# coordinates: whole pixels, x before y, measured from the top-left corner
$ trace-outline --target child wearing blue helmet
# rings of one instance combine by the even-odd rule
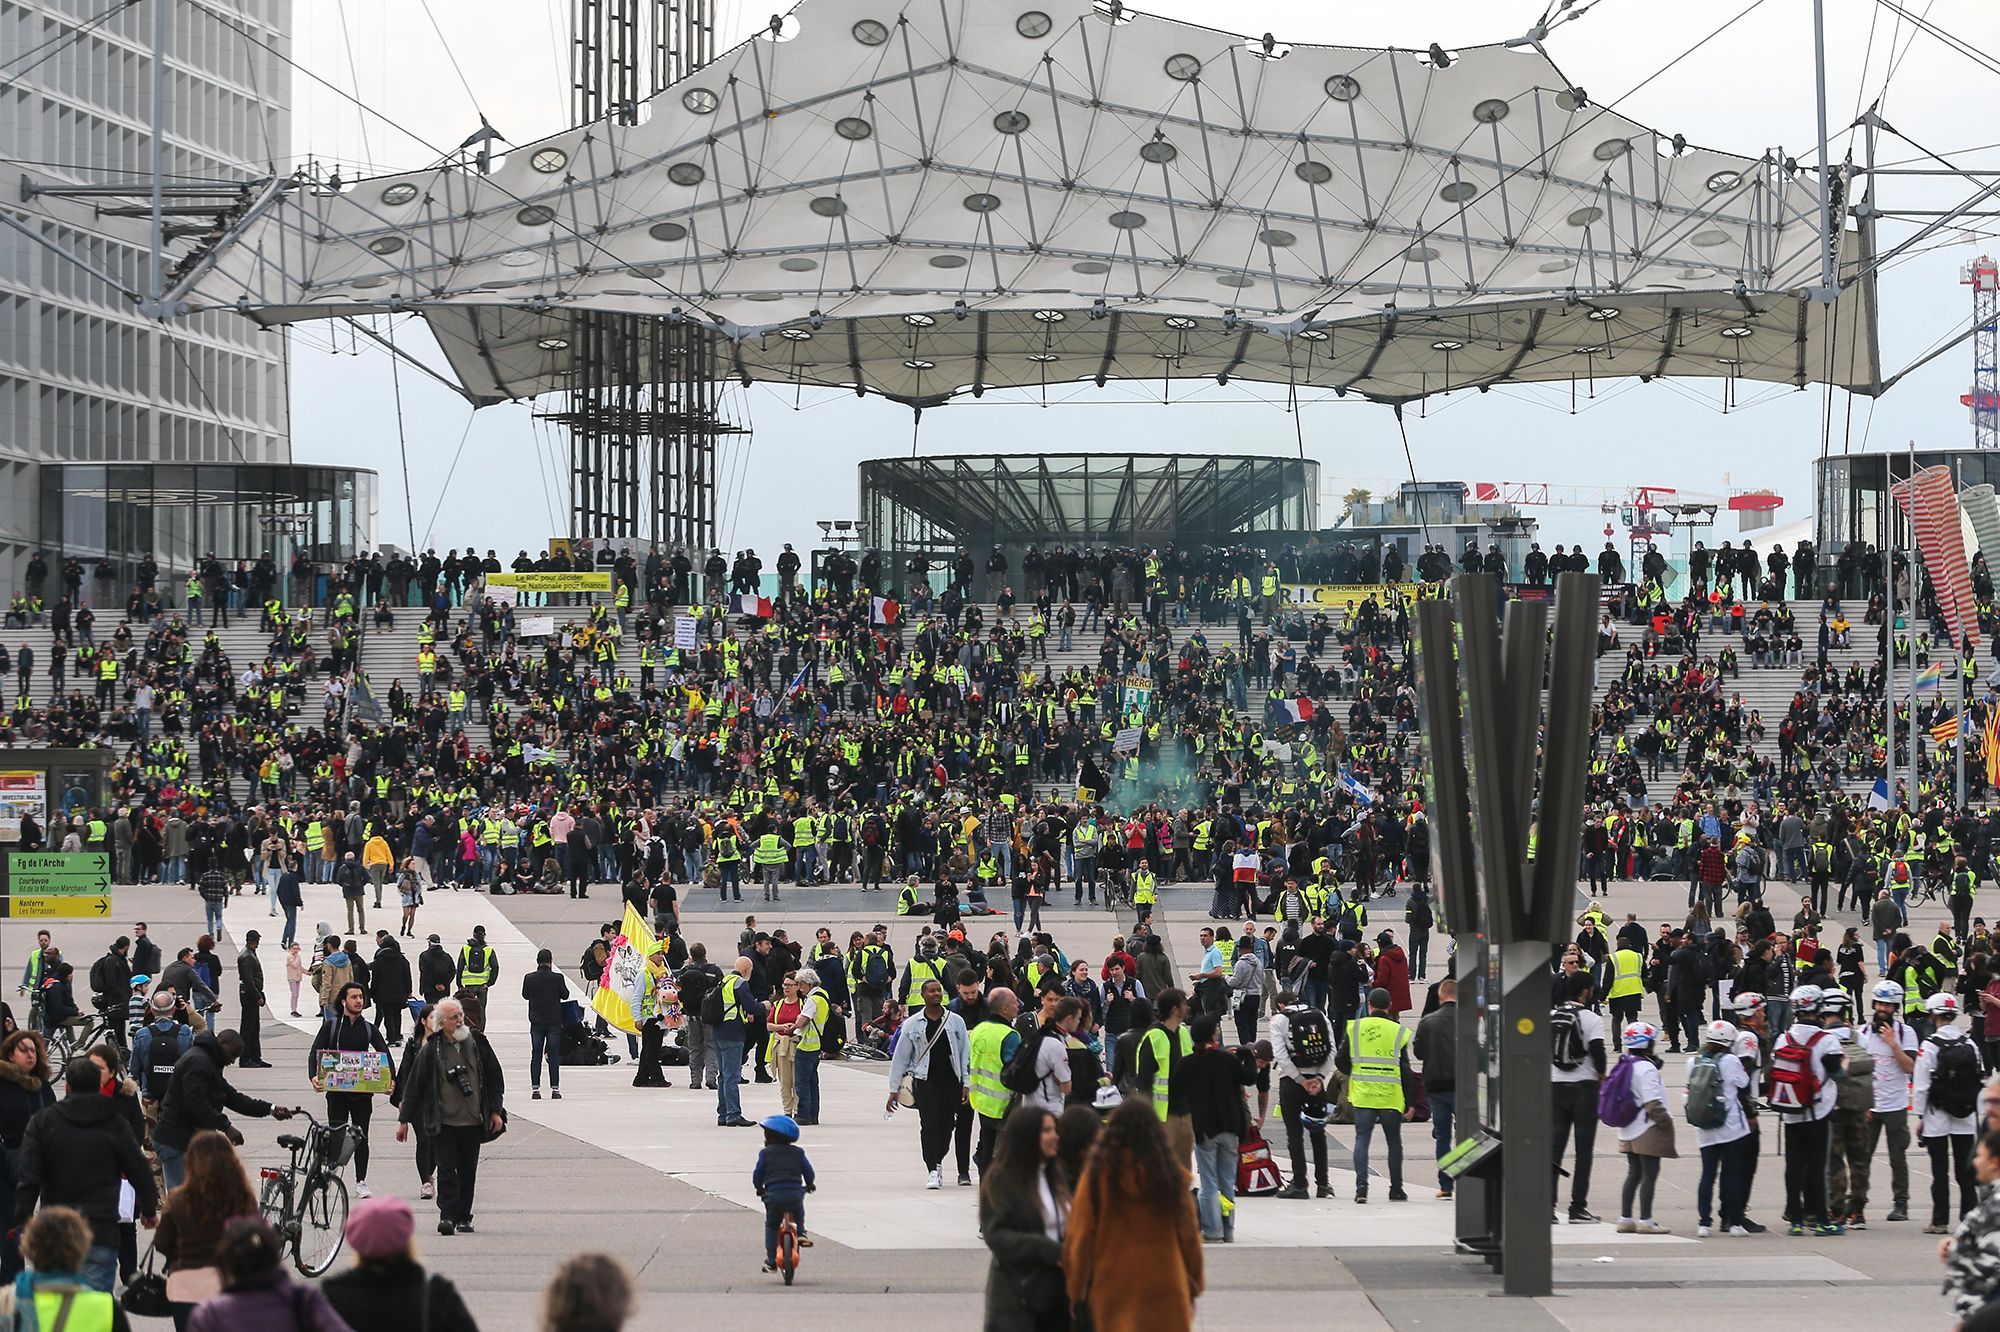
[[[800,1247],[811,1247],[805,1231],[804,1195],[816,1189],[813,1166],[799,1145],[800,1127],[791,1116],[777,1113],[761,1121],[765,1143],[753,1170],[753,1186],[766,1207],[765,1249],[767,1258],[761,1270],[768,1272],[778,1271],[777,1257],[779,1226],[786,1213],[793,1215]]]

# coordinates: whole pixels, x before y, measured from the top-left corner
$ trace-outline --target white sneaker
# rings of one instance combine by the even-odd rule
[[[355,1193],[358,1198],[365,1199],[371,1197],[371,1191],[367,1181],[356,1181]]]
[[[1706,1225],[1700,1225],[1697,1229],[1697,1235],[1701,1238],[1707,1238],[1711,1236],[1712,1230],[1710,1226]]]
[[[1651,1219],[1646,1219],[1637,1222],[1633,1229],[1632,1233],[1647,1235],[1663,1235],[1671,1233],[1671,1229]]]
[[[425,1181],[421,1184],[420,1193],[420,1199],[432,1199],[435,1195],[435,1185],[433,1181]]]
[[[942,1188],[942,1175],[940,1170],[934,1169],[928,1173],[926,1189],[935,1190]]]

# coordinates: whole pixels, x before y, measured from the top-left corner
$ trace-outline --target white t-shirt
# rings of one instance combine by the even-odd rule
[[[1903,1112],[1911,1107],[1910,1075],[1903,1070],[1893,1054],[1897,1048],[1914,1056],[1918,1049],[1918,1041],[1913,1030],[1899,1020],[1895,1020],[1886,1036],[1870,1025],[1861,1030],[1859,1042],[1874,1060],[1874,1095],[1873,1110],[1878,1113]]]
[[[1697,1147],[1726,1144],[1747,1136],[1752,1131],[1744,1113],[1743,1094],[1750,1085],[1750,1076],[1742,1060],[1733,1053],[1716,1054],[1716,1062],[1721,1074],[1721,1088],[1727,1115],[1724,1125],[1714,1128],[1694,1128]]]
[[[1819,1079],[1819,1086],[1811,1112],[1781,1112],[1782,1121],[1789,1124],[1819,1121],[1832,1114],[1838,1095],[1838,1076],[1829,1076],[1827,1065],[1830,1056],[1835,1056],[1835,1072],[1845,1057],[1841,1055],[1838,1032],[1825,1029],[1814,1023],[1795,1023],[1788,1028],[1786,1035],[1799,1044],[1812,1044],[1813,1071]]]
[[[1574,1008],[1564,1006],[1575,1013],[1580,1038],[1587,1053],[1593,1042],[1604,1043],[1607,1060],[1611,1057],[1604,1019],[1598,1014],[1586,1008]],[[1575,1069],[1565,1069],[1551,1065],[1551,1080],[1556,1083],[1594,1082],[1601,1078],[1595,1062],[1587,1054]]]
[[[1974,1134],[1977,1097],[1974,1102],[1974,1114],[1953,1116],[1930,1104],[1929,1090],[1937,1070],[1939,1043],[1968,1039],[1955,1024],[1945,1024],[1923,1042],[1913,1071],[1914,1087],[1914,1104],[1921,1114],[1921,1122],[1918,1135],[1920,1139]]]
[[[1667,1109],[1666,1093],[1661,1070],[1649,1059],[1635,1057],[1632,1061],[1631,1089],[1634,1102],[1640,1107],[1640,1113],[1629,1123],[1618,1129],[1620,1141],[1632,1141],[1642,1136],[1654,1126],[1654,1121],[1644,1108],[1651,1103],[1658,1102],[1663,1110]]]
[[[1041,1045],[1037,1053],[1035,1067],[1037,1083],[1030,1100],[1058,1116],[1064,1111],[1064,1094],[1061,1084],[1070,1080],[1071,1075],[1066,1043],[1063,1036],[1053,1034],[1041,1037]]]

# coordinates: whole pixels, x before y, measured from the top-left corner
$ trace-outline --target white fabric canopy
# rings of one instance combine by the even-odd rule
[[[502,401],[569,387],[573,313],[611,311],[693,318],[715,332],[715,375],[842,386],[922,404],[967,391],[1088,379],[1221,376],[1342,389],[1393,402],[1481,384],[1637,374],[1718,375],[1875,391],[1879,377],[1871,283],[1855,282],[1831,305],[1805,298],[1819,280],[1818,184],[1806,171],[1692,146],[1676,152],[1653,131],[1595,105],[1535,49],[1468,48],[1443,69],[1421,53],[1272,44],[1079,0],[946,0],[896,9],[890,0],[806,0],[772,33],[748,41],[649,102],[636,125],[597,122],[511,151],[485,176],[454,165],[349,183],[336,194],[298,183],[269,192],[213,250],[187,265],[178,293],[198,307],[233,306],[268,324],[390,309],[421,312],[474,397]],[[1843,272],[1855,271],[1864,233],[1843,231]]]

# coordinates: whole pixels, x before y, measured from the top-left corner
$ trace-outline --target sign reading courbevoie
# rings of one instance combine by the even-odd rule
[[[109,854],[100,852],[31,852],[11,851],[0,857],[0,907],[13,919],[45,919],[106,916],[110,911],[111,878]]]

